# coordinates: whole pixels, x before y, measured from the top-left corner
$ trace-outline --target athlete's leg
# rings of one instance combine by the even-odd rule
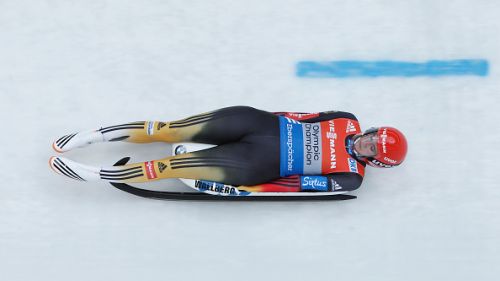
[[[112,182],[138,183],[170,178],[181,178],[206,180],[235,185],[254,185],[270,181],[279,178],[279,146],[277,137],[269,137],[262,140],[260,144],[250,143],[231,143],[200,151],[174,156],[152,161],[128,164],[123,166],[93,167],[85,165],[60,157],[51,157],[50,166],[58,173],[79,180],[106,180]]]
[[[125,182],[129,183],[146,182],[159,179],[174,178],[200,179],[233,184],[241,184],[242,181],[246,182],[245,174],[251,170],[250,164],[245,161],[241,161],[243,157],[239,157],[236,152],[240,153],[245,151],[246,144],[226,144],[206,150],[169,157],[143,163],[136,163],[118,167],[103,167],[100,173],[101,179],[116,182]],[[233,181],[235,177],[238,181]]]
[[[97,130],[93,130],[64,136],[60,138],[53,143],[53,148],[59,152],[64,152],[72,149],[76,147],[82,147],[95,142],[112,141],[123,141],[137,143],[162,142],[197,142],[213,144],[222,144],[237,141],[250,134],[257,132],[265,132],[266,126],[261,125],[271,122],[278,122],[277,117],[270,113],[249,107],[241,106],[225,108],[176,121],[167,122],[157,121],[141,121],[106,127]]]

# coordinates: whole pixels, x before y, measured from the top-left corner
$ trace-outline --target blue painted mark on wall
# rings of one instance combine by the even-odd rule
[[[336,78],[359,77],[380,77],[384,76],[395,77],[407,77],[428,76],[432,77],[439,76],[462,76],[466,75],[481,76],[487,76],[489,71],[489,64],[487,60],[481,59],[461,59],[459,60],[432,60],[425,62],[416,62],[394,61],[387,60],[379,61],[367,61],[343,60],[322,62],[312,61],[301,61],[297,63],[296,73],[298,77],[313,78]]]

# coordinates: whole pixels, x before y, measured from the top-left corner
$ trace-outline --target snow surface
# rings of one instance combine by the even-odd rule
[[[3,159],[0,201],[0,275],[2,280],[413,280],[494,280],[500,272],[500,188],[495,182],[499,165],[499,99],[500,1],[408,0],[404,1],[272,0],[234,1],[152,0],[138,1],[0,0],[0,117],[5,121],[0,144]],[[341,202],[188,202],[148,200],[129,195],[101,183],[78,183],[52,173],[48,166],[52,141],[63,134],[136,120],[172,120],[230,105],[248,105],[271,111],[309,111],[342,110],[356,113],[364,129],[376,125],[395,125],[407,134],[410,150],[406,163],[397,169],[369,170],[356,200]],[[295,77],[295,63],[302,60],[416,60],[486,58],[492,66],[488,77],[308,79]],[[171,146],[159,143],[146,145],[107,143],[69,152],[65,156],[91,165],[111,164],[125,155],[138,162],[167,156]],[[168,180],[154,186],[166,190],[180,188],[178,180]]]

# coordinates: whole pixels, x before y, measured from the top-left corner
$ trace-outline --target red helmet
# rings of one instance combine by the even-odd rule
[[[407,153],[407,142],[405,136],[398,129],[391,127],[381,127],[377,128],[371,128],[364,133],[364,135],[374,133],[376,133],[377,139],[377,154],[374,156],[366,158],[367,163],[371,166],[375,167],[379,167],[388,168],[400,165],[404,160]]]

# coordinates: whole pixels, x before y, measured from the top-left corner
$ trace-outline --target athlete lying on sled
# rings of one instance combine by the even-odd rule
[[[170,122],[148,121],[135,122],[63,136],[53,143],[54,150],[60,153],[95,142],[114,141],[122,141],[138,143],[161,142],[177,143],[181,142],[213,144],[218,146],[210,148],[151,161],[118,166],[94,167],[83,165],[61,157],[51,157],[50,166],[55,172],[77,180],[104,180],[116,183],[137,183],[169,178],[179,178],[221,183],[237,187],[238,191],[251,192],[316,192],[351,191],[358,188],[362,182],[366,164],[376,167],[393,167],[403,163],[407,150],[407,143],[403,134],[397,129],[390,127],[372,128],[363,133],[355,116],[351,113],[336,111],[316,113],[294,113],[284,112],[272,113],[243,106],[235,106]]]

